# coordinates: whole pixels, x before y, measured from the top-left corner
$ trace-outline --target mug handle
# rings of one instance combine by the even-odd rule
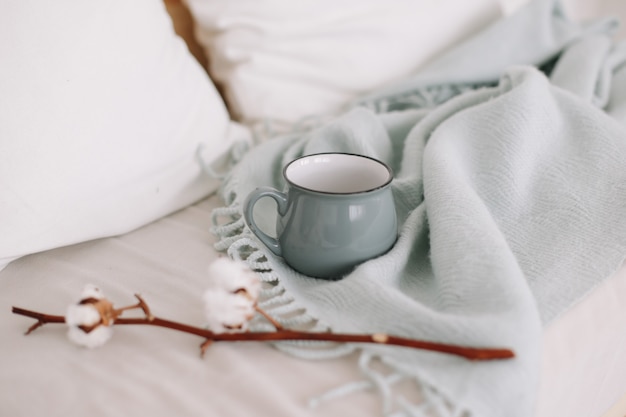
[[[277,256],[282,256],[282,251],[278,239],[270,236],[264,232],[259,228],[254,220],[253,211],[255,205],[258,200],[264,197],[271,197],[276,201],[279,215],[284,215],[287,210],[287,195],[271,187],[259,187],[251,192],[247,197],[244,203],[244,217],[247,224],[251,231]]]

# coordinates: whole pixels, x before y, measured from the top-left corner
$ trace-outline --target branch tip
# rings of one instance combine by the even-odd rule
[[[210,339],[206,339],[200,346],[201,351],[200,354],[201,358],[203,358],[206,352],[210,346],[213,342],[214,341]]]
[[[23,334],[26,336],[28,335],[38,328],[44,325],[45,323],[44,321],[40,320],[39,319],[36,323],[29,327],[27,331]]]
[[[139,302],[138,307],[141,308],[144,313],[145,317],[150,321],[154,321],[154,317],[151,312],[148,305],[145,301],[141,296],[140,294],[134,294],[136,298],[137,298]]]

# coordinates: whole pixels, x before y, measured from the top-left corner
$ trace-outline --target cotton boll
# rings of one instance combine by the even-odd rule
[[[99,347],[109,340],[113,331],[111,326],[114,319],[113,314],[113,306],[104,296],[103,292],[99,290],[96,286],[90,284],[85,286],[81,294],[80,301],[67,307],[65,318],[65,322],[68,326],[68,338],[73,342],[81,346],[92,348]]]
[[[213,333],[234,332],[245,332],[248,328],[248,321],[255,315],[255,306],[256,300],[252,300],[243,293],[234,293],[225,291],[221,289],[208,289],[203,296],[203,300],[205,304],[205,314],[207,321],[207,326]]]
[[[209,289],[221,289],[228,292],[235,292],[243,290],[248,294],[250,298],[256,301],[260,295],[261,285],[258,275],[242,262],[236,261],[225,257],[219,258],[210,265],[208,270],[209,278]]]
[[[68,338],[77,345],[89,348],[94,348],[102,346],[110,339],[113,333],[112,327],[100,325],[95,328],[88,333],[87,333],[80,328],[75,326],[68,327]]]
[[[65,321],[68,326],[91,326],[95,325],[101,321],[101,317],[99,311],[91,305],[88,304],[84,305],[72,305],[68,306],[65,317]]]
[[[207,326],[213,333],[234,332],[245,332],[248,328],[248,322],[254,315],[256,311],[256,305],[261,289],[261,283],[256,273],[243,263],[227,258],[219,258],[210,265],[208,271],[209,278],[208,287],[203,296]]]

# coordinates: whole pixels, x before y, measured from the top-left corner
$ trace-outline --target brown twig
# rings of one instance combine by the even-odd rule
[[[492,360],[514,358],[514,352],[509,349],[468,347],[425,341],[416,340],[379,333],[371,335],[359,334],[342,334],[296,331],[279,328],[273,332],[222,333],[218,334],[205,329],[159,318],[152,315],[146,305],[140,297],[136,295],[140,302],[138,306],[146,313],[146,318],[119,318],[115,320],[114,325],[149,325],[167,328],[203,337],[207,340],[200,346],[202,355],[211,343],[221,341],[237,341],[241,342],[260,341],[272,341],[301,340],[349,343],[367,343],[382,344],[440,352],[460,356],[469,360]],[[36,319],[37,323],[30,327],[26,334],[30,333],[37,328],[49,323],[65,323],[63,316],[45,314],[13,306],[12,313]]]

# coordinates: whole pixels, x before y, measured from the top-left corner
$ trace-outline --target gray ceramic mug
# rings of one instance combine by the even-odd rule
[[[393,178],[392,170],[380,161],[365,156],[343,153],[324,153],[304,156],[289,163],[282,172],[287,184],[285,193],[269,187],[261,187],[251,192],[244,203],[244,217],[251,231],[276,255],[281,257],[294,269],[308,276],[331,279],[340,278],[361,262],[383,254],[391,248],[397,239],[397,220],[393,197],[390,185]],[[257,226],[253,213],[255,203],[265,196],[275,200],[277,204],[276,238],[268,235]]]

